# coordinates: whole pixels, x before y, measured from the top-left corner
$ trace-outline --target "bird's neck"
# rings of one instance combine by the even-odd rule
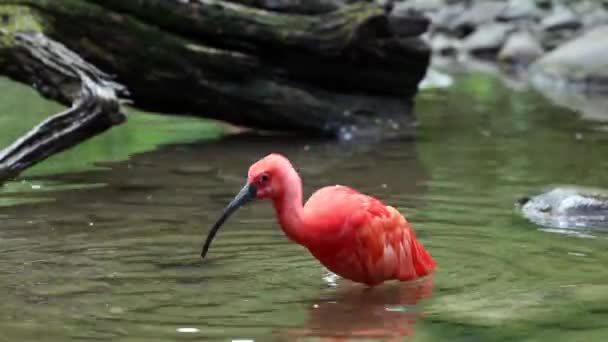
[[[303,244],[308,240],[306,236],[307,231],[305,227],[302,188],[302,183],[300,178],[295,170],[289,170],[285,177],[286,183],[285,190],[282,195],[274,199],[273,203],[279,223],[283,231],[290,239],[298,243]]]

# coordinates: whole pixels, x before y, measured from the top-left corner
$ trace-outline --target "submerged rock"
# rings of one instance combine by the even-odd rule
[[[564,44],[542,57],[533,64],[532,73],[534,77],[541,76],[552,80],[581,85],[589,90],[608,91],[608,38],[608,25],[604,25],[593,29],[587,32],[583,35]]]
[[[515,64],[528,65],[540,57],[544,53],[544,49],[534,35],[527,31],[520,31],[510,35],[503,46],[498,55],[498,60],[508,63]]]
[[[578,229],[583,228],[608,230],[608,190],[573,186],[566,186],[564,187],[557,187],[549,191],[533,197],[523,199],[520,203],[523,216],[536,224],[547,227],[563,229]]]

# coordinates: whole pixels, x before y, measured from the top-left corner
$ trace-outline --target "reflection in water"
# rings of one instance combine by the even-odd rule
[[[17,212],[27,210],[32,215],[71,211],[70,215],[89,213],[101,219],[105,216],[115,217],[123,211],[126,217],[144,214],[149,218],[156,217],[160,220],[177,220],[204,215],[204,222],[200,222],[201,235],[209,226],[204,223],[213,220],[244,182],[249,165],[270,152],[279,152],[288,156],[302,176],[305,196],[309,196],[316,188],[337,183],[347,185],[382,198],[392,204],[396,201],[405,203],[409,206],[416,206],[420,201],[403,200],[403,193],[413,200],[426,190],[425,181],[428,177],[416,154],[416,143],[409,138],[387,142],[373,142],[353,144],[342,144],[320,139],[297,137],[277,141],[276,137],[251,134],[240,134],[215,141],[166,146],[156,151],[134,155],[128,162],[104,163],[106,170],[85,173],[63,174],[41,178],[60,184],[106,184],[95,192],[73,189],[69,191],[46,192],[47,198],[52,195],[56,201],[43,207],[38,206],[15,208]],[[270,203],[253,203],[236,215],[237,221],[227,224],[234,227],[239,220],[248,218],[246,213],[257,212],[250,219],[265,218],[274,222],[274,213],[270,211]],[[369,168],[379,168],[383,172],[369,172]],[[86,200],[72,201],[80,195]],[[89,209],[95,202],[104,204]]]
[[[402,341],[404,337],[415,335],[415,326],[416,320],[425,316],[417,306],[420,301],[431,298],[433,283],[432,276],[412,282],[388,282],[384,286],[369,288],[346,282],[342,284],[329,296],[322,297],[310,309],[304,329],[296,329],[289,332],[290,341],[300,341],[306,337],[315,336],[326,342],[342,342],[363,339],[380,339],[384,341]]]

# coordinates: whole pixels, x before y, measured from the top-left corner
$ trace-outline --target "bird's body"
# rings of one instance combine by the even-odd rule
[[[379,200],[342,185],[335,185],[319,189],[311,196],[303,207],[301,226],[296,228],[289,226],[289,219],[279,223],[286,234],[296,242],[304,246],[328,269],[341,277],[370,285],[376,285],[384,281],[396,279],[404,281],[412,280],[430,273],[435,267],[435,261],[416,239],[414,233],[406,219],[394,208],[386,205]],[[290,212],[280,213],[280,204],[276,209],[279,217],[289,215]],[[302,236],[291,234],[294,230],[302,231]]]
[[[417,239],[407,220],[394,208],[373,197],[369,196],[343,185],[328,186],[317,190],[302,206],[302,186],[300,177],[287,159],[279,154],[271,154],[251,166],[248,177],[248,185],[254,187],[256,198],[268,198],[272,200],[279,223],[282,229],[291,240],[306,247],[326,268],[343,278],[373,286],[388,280],[412,280],[426,275],[434,271],[436,264],[431,256]],[[203,255],[210,242],[209,237]]]

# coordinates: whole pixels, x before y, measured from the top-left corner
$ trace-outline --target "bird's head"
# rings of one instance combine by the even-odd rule
[[[274,199],[283,195],[285,190],[285,186],[290,172],[293,168],[289,160],[282,155],[274,153],[266,156],[255,163],[249,168],[247,180],[247,186],[255,189],[255,199]]]
[[[218,220],[211,229],[208,235],[200,255],[204,258],[216,233],[224,222],[240,207],[256,199],[276,199],[284,194],[287,179],[289,174],[293,169],[292,165],[287,158],[279,154],[272,153],[259,160],[250,166],[247,177],[247,182],[234,198],[226,207]]]

